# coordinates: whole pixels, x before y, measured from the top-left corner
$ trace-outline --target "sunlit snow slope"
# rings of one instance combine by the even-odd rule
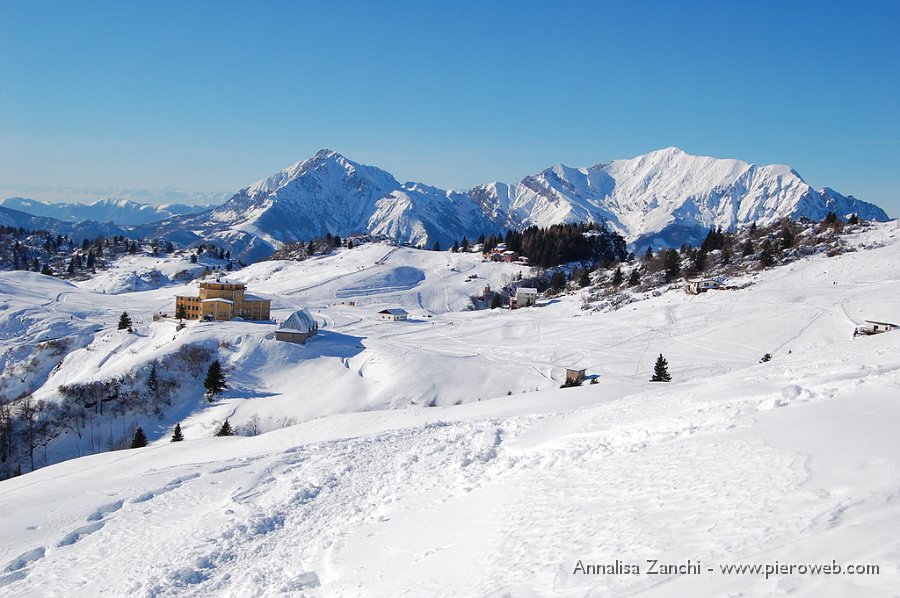
[[[853,326],[864,318],[900,321],[897,225],[890,222],[851,240],[861,248],[836,258],[815,257],[760,274],[747,289],[692,296],[673,291],[612,313],[583,314],[577,297],[515,312],[455,312],[466,276],[504,276],[464,256],[399,250],[377,245],[302,264],[261,263],[239,275],[275,299],[279,317],[304,304],[324,323],[321,336],[291,355],[277,355],[261,324],[193,325],[182,333],[228,340],[224,354],[238,382],[223,402],[196,414],[185,428],[187,441],[75,459],[0,483],[0,587],[5,595],[295,596],[892,596],[900,585],[900,417],[900,332],[852,339]],[[718,566],[733,563],[878,564],[878,575],[721,574]],[[211,421],[254,412],[299,414],[298,424],[251,438],[211,438]],[[378,390],[392,384],[415,391],[425,404],[430,381],[438,407],[379,410],[392,402]],[[704,565],[697,575],[646,575],[647,559]],[[641,565],[641,574],[575,574],[576,564],[611,564],[617,560]],[[599,383],[558,390],[562,367],[583,366]],[[397,303],[411,310],[414,322],[392,323],[373,320],[371,311]],[[165,290],[115,296],[147,312],[163,301]],[[667,385],[647,382],[657,354],[665,354],[675,381]],[[353,296],[363,305],[330,305]],[[772,362],[757,363],[764,352],[773,353]]]

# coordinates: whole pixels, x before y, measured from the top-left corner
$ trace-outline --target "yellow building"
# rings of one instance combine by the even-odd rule
[[[200,282],[199,296],[176,296],[176,315],[183,307],[185,319],[229,320],[236,317],[240,317],[249,320],[270,320],[270,300],[260,298],[246,293],[246,284],[240,283],[216,282]]]

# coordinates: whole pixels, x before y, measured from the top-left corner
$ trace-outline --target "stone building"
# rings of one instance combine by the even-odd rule
[[[242,283],[217,282],[200,282],[199,296],[176,296],[176,316],[183,309],[184,319],[199,319],[223,321],[238,317],[248,320],[270,320],[270,300],[262,298],[246,293],[246,285]]]

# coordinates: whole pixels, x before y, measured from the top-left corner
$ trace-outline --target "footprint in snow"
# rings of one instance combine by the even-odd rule
[[[46,551],[44,547],[41,547],[27,551],[8,563],[3,572],[14,572],[25,568],[29,564],[44,557]]]
[[[124,502],[123,500],[119,500],[99,507],[87,517],[87,521],[97,521],[102,520],[105,516],[122,508]]]
[[[200,477],[200,472],[179,477],[171,481],[161,488],[145,492],[131,500],[132,503],[140,503],[148,501],[158,496],[171,491],[179,487],[183,482]]]
[[[73,531],[66,535],[57,545],[59,547],[71,546],[85,537],[100,530],[104,525],[104,521],[97,521],[97,522],[84,526]]]

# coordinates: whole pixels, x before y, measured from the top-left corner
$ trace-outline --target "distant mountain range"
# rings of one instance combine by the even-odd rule
[[[869,220],[886,221],[889,216],[879,207],[828,188],[814,190],[788,165],[757,166],[743,161],[690,155],[674,147],[632,158],[578,169],[558,164],[515,184],[495,182],[464,191],[444,190],[420,183],[401,183],[383,169],[354,162],[333,151],[323,150],[239,191],[219,207],[193,214],[173,213],[162,222],[135,221],[151,215],[134,202],[95,202],[94,219],[125,223],[126,213],[132,220],[131,235],[162,237],[185,244],[203,239],[221,243],[246,262],[264,258],[282,243],[306,240],[330,233],[342,236],[358,233],[376,234],[400,242],[431,247],[436,242],[445,248],[464,236],[475,238],[480,234],[567,222],[595,221],[618,232],[637,248],[699,242],[712,226],[729,230],[752,223],[768,224],[784,218],[823,219],[830,210],[845,218],[852,213]],[[35,209],[18,201],[18,210]]]
[[[0,206],[38,216],[47,217],[69,222],[79,222],[89,220],[100,222],[110,222],[123,226],[140,225],[160,221],[174,216],[194,214],[209,210],[213,206],[209,204],[194,205],[178,204],[150,205],[123,199],[112,198],[102,199],[89,204],[60,202],[49,203],[18,197],[11,197],[0,201]]]
[[[0,206],[0,225],[31,230],[46,230],[56,235],[66,235],[76,240],[93,239],[99,236],[105,236],[122,235],[132,237],[136,236],[129,230],[110,223],[103,223],[91,220],[86,220],[78,222],[70,222],[48,217],[38,216],[21,211]]]

